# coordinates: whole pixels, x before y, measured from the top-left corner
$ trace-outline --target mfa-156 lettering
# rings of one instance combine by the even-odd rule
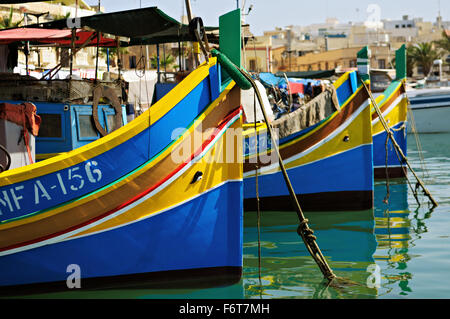
[[[90,183],[94,184],[100,182],[103,176],[98,164],[96,161],[89,161],[81,165],[75,166],[55,174],[56,178],[56,183],[51,183],[47,180],[46,182],[41,179],[37,179],[26,189],[24,185],[20,185],[14,186],[8,189],[5,189],[0,192],[0,215],[6,212],[13,213],[21,210],[23,201],[33,201],[34,205],[38,205],[44,201],[51,201],[53,196],[62,194],[63,196],[72,192],[76,192],[81,190],[85,187],[86,183]]]

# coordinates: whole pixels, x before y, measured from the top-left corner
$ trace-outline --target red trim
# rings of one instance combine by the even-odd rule
[[[56,237],[82,227],[86,226],[108,216],[129,205],[143,197],[161,185],[168,180],[178,172],[190,162],[208,146],[218,134],[226,125],[231,119],[241,112],[242,108],[241,106],[234,111],[230,112],[215,130],[211,137],[203,143],[199,150],[195,152],[191,155],[190,159],[176,168],[173,172],[157,183],[145,191],[126,202],[120,205],[114,209],[109,211],[90,220],[62,231],[36,239],[22,243],[9,246],[4,248],[0,248],[0,252],[17,248],[33,244],[38,242],[47,240],[51,238]]]

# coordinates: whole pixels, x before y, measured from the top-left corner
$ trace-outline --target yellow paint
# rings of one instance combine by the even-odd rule
[[[289,162],[289,159],[285,159],[285,166],[287,169],[297,167],[335,155],[339,154],[364,144],[372,144],[372,137],[371,130],[366,129],[370,124],[370,108],[368,104],[365,109],[357,116],[347,128],[329,141],[321,145],[316,149],[309,153],[293,161]],[[280,170],[279,166],[277,166],[272,169],[264,172],[266,174],[274,173]],[[346,136],[351,137],[347,143],[343,141]],[[360,133],[364,131],[364,135]]]
[[[233,147],[234,154],[242,158],[242,138],[232,140],[225,133],[217,142],[211,150],[204,156],[202,160],[195,164],[163,190],[142,203],[120,215],[86,231],[78,234],[72,237],[81,236],[115,227],[145,218],[189,200],[219,185],[228,180],[242,180],[243,172],[243,168],[242,164],[235,160],[229,163],[219,163],[217,162],[213,165],[209,164],[219,157],[230,152],[230,146]],[[198,171],[203,172],[203,178],[194,184],[190,184],[194,175]],[[240,119],[230,127],[233,129],[238,129],[242,123]],[[235,198],[221,199],[225,202],[235,200]]]
[[[326,121],[298,139],[294,139],[294,140],[279,146],[280,151],[289,146],[297,143],[301,140],[303,140],[314,134],[323,127],[327,125],[331,121],[340,113],[336,112],[331,116]],[[365,118],[368,115],[366,114],[368,111],[370,116],[370,108],[367,107],[365,111],[364,111],[358,116],[359,120],[358,122],[360,127],[358,127],[359,131],[355,132],[368,131],[361,128],[361,126],[365,126],[368,125],[367,122],[371,117]],[[342,150],[333,154],[339,153],[344,150],[350,149],[347,147],[351,146],[354,147],[361,144],[357,144],[358,137],[356,136],[350,139],[350,143],[343,143],[344,148],[340,148]],[[349,105],[349,104],[360,91],[365,88],[361,85],[355,92],[341,107],[341,111]],[[250,128],[243,132],[246,139],[247,139],[254,135],[254,128],[252,131]],[[364,139],[364,144],[368,143],[370,144],[372,140],[371,134],[369,139],[365,136],[358,136]],[[255,154],[245,155],[246,160],[255,157]],[[258,134],[262,134],[263,128],[258,128]],[[347,131],[344,131],[340,136],[345,133],[350,136]],[[358,121],[355,118],[354,122]],[[355,125],[353,122],[351,125]],[[267,129],[267,127],[264,128]]]
[[[344,83],[349,79],[349,76],[351,72],[346,72],[345,74],[341,76],[338,80],[334,82],[333,86],[337,89]]]
[[[384,115],[384,118],[390,127],[393,127],[402,122],[405,122],[407,119],[407,108],[408,104],[407,99],[405,96],[388,114]],[[372,130],[374,135],[378,134],[382,132],[386,132],[381,122],[378,120],[373,126]]]

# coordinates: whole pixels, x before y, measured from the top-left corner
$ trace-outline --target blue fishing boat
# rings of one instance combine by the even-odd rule
[[[390,84],[386,90],[377,96],[376,102],[384,119],[389,126],[395,140],[400,147],[404,155],[407,156],[407,119],[408,99],[406,95],[406,47],[404,44],[400,49],[396,51],[396,78]],[[407,176],[407,169],[405,160],[400,155],[389,138],[385,128],[381,123],[377,112],[373,109],[372,114],[373,146],[374,150],[373,163],[374,161],[374,176],[376,179],[395,178],[403,178]]]
[[[307,104],[271,123],[273,129],[277,130],[280,153],[302,208],[312,211],[322,211],[326,210],[341,211],[369,209],[373,207],[373,154],[369,96],[360,79],[369,82],[369,76],[363,70],[359,74],[355,71],[346,73],[322,93]],[[256,210],[259,201],[260,209],[267,210],[292,209],[288,191],[283,181],[283,177],[274,153],[271,148],[271,141],[264,123],[249,123],[244,125],[244,206],[246,210]],[[252,117],[246,119],[252,122]]]
[[[240,105],[240,90],[232,80],[223,76],[216,58],[206,56],[207,60],[195,69],[149,109],[133,121],[86,145],[33,164],[0,173],[0,292],[9,295],[42,289],[56,290],[125,286],[207,286],[234,283],[240,279],[242,272],[242,215],[243,211],[242,154],[242,138],[229,137],[228,131],[238,132],[242,125],[242,111]],[[96,25],[96,29],[120,36],[128,36],[134,41],[153,41],[152,33],[146,33],[152,25],[159,26],[158,33],[188,41],[196,39],[187,26],[179,24],[156,7],[81,18],[81,27]],[[220,46],[223,55],[241,49],[240,23],[240,11],[236,10],[220,18],[220,27],[223,31]],[[236,155],[235,161],[223,162],[214,160],[217,153]],[[126,21],[132,21],[130,29],[123,28]],[[174,131],[181,127],[186,128],[174,135]],[[110,30],[118,25],[121,30]],[[195,138],[199,143],[191,143]]]

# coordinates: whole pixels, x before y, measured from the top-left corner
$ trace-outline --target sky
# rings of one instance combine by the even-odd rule
[[[426,21],[435,21],[440,7],[441,15],[444,21],[450,20],[450,0],[444,0],[324,0],[200,0],[190,0],[193,15],[201,17],[205,25],[217,26],[219,16],[237,8],[237,1],[241,7],[245,4],[244,12],[247,13],[249,6],[253,5],[252,9],[246,17],[246,22],[250,24],[250,31],[256,35],[262,35],[264,31],[272,30],[277,27],[283,27],[291,25],[299,25],[303,26],[312,24],[325,22],[327,17],[336,18],[341,22],[363,22],[374,17],[373,4],[378,6],[381,19],[400,20],[404,14],[414,18],[421,17]],[[180,21],[181,14],[185,14],[185,0],[101,0],[101,4],[107,12],[111,12],[146,7],[156,6],[173,18]],[[84,0],[91,5],[97,5],[99,0]]]

